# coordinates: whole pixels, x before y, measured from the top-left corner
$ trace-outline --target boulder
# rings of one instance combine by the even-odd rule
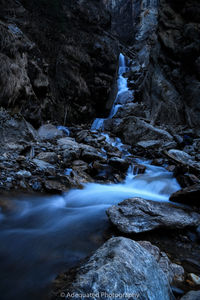
[[[199,300],[200,298],[200,290],[198,291],[190,291],[181,298],[180,300]]]
[[[60,138],[65,135],[63,133],[61,130],[57,129],[57,127],[51,124],[44,124],[46,125],[42,125],[38,130],[38,133],[39,137],[43,140],[52,140]]]
[[[200,207],[200,184],[196,184],[189,187],[187,187],[176,192],[171,195],[170,200],[171,201],[180,203],[185,204],[192,206]]]
[[[1,146],[0,153],[9,152],[9,151],[18,153],[23,150],[22,144],[26,144],[30,142],[35,142],[38,138],[36,130],[32,127],[32,125],[19,115],[15,115],[15,117],[13,117],[6,111],[2,109],[0,109],[0,128]]]
[[[112,167],[121,171],[126,171],[128,169],[129,165],[129,164],[126,160],[116,157],[112,157],[109,161],[109,163]]]
[[[133,174],[136,175],[140,174],[144,174],[146,170],[146,166],[139,164],[134,164],[133,167]]]
[[[187,227],[198,227],[200,220],[200,215],[195,212],[192,212],[191,210],[176,206],[173,204],[166,202],[158,202],[147,200],[140,198],[131,198],[111,207],[107,210],[107,214],[110,220],[121,232],[126,233],[139,233],[149,231],[160,228],[175,229],[181,229]]]
[[[65,163],[70,162],[79,158],[81,153],[80,144],[77,143],[73,138],[65,137],[66,138],[62,138],[57,141],[58,144],[61,148],[63,155],[63,159]]]
[[[79,145],[81,150],[82,150],[81,154],[81,158],[86,161],[89,162],[96,160],[105,160],[104,158],[104,154],[100,152],[95,148],[91,146],[85,144],[81,144]]]
[[[156,141],[154,140],[160,141],[160,144],[164,142],[169,142],[173,141],[173,138],[171,134],[170,134],[165,130],[161,128],[154,126],[143,120],[137,117],[132,116],[121,119],[115,119],[106,121],[104,122],[106,130],[111,130],[114,134],[121,135],[123,135],[123,139],[125,143],[132,145],[136,145],[138,142],[151,141]]]
[[[76,270],[76,272],[73,277],[69,278],[68,282],[63,281],[63,285],[57,297],[55,293],[52,299],[58,299],[61,294],[68,299],[73,294],[77,294],[72,299],[79,299],[79,295],[85,295],[84,299],[117,299],[162,300],[166,300],[173,299],[173,297],[167,278],[152,255],[136,242],[127,238],[119,237],[109,239],[102,247],[101,246],[86,263]],[[64,278],[68,278],[66,273]]]
[[[55,193],[62,193],[68,190],[68,187],[60,182],[56,180],[46,180],[44,184],[45,185],[45,189],[49,192],[54,194]]]
[[[147,241],[139,241],[138,243],[147,250],[150,254],[154,256],[159,265],[162,270],[166,275],[168,279],[170,284],[173,282],[174,283],[179,283],[184,281],[184,270],[182,266],[176,264],[171,262],[166,254],[167,253],[161,252],[159,248]]]
[[[187,153],[186,152],[175,149],[172,149],[168,151],[165,151],[165,155],[166,155],[171,159],[177,163],[181,164],[182,165],[186,166],[195,172],[200,172],[200,163],[194,161],[193,157]]]

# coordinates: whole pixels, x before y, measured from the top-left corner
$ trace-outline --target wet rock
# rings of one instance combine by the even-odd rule
[[[180,300],[199,300],[200,298],[200,290],[198,291],[190,291],[181,298]]]
[[[42,152],[38,154],[36,158],[40,160],[47,161],[45,162],[51,163],[53,164],[57,162],[58,158],[57,154],[53,152]]]
[[[114,168],[122,171],[126,171],[128,169],[129,165],[129,163],[125,160],[118,157],[111,157],[113,158],[109,159],[109,164]]]
[[[138,243],[147,250],[150,254],[154,256],[159,265],[162,270],[166,275],[168,279],[170,284],[173,282],[179,283],[184,281],[184,268],[179,265],[175,264],[171,262],[166,254],[167,253],[161,252],[159,248],[151,244],[150,242],[146,241],[139,241]]]
[[[133,174],[135,175],[140,174],[144,174],[146,169],[146,166],[138,164],[134,164],[133,169]]]
[[[195,184],[195,185],[187,187],[181,190],[176,192],[170,196],[170,201],[176,202],[189,205],[192,206],[200,207],[200,184]]]
[[[134,198],[130,199],[127,199],[115,206],[110,207],[107,211],[107,214],[110,220],[121,232],[126,233],[139,233],[149,231],[160,228],[175,229],[179,229],[189,227],[198,227],[200,220],[200,215],[188,209],[184,209],[167,202],[158,202],[147,200],[140,198]]]
[[[90,175],[86,172],[88,170],[84,170],[82,169],[77,167],[73,167],[73,169],[71,173],[70,174],[70,178],[72,178],[71,183],[72,181],[72,186],[77,186],[82,188],[82,184],[88,183],[90,182],[94,182],[94,181]]]
[[[152,165],[159,166],[163,166],[165,162],[163,158],[158,158],[154,159],[151,163]]]
[[[63,278],[63,286],[59,291],[58,295],[55,293],[52,299],[58,299],[60,294],[67,295],[68,291],[70,293],[87,294],[91,293],[94,295],[88,298],[91,299],[106,299],[110,293],[113,300],[118,298],[122,299],[126,298],[129,299],[136,298],[140,300],[144,299],[153,300],[165,300],[174,299],[166,277],[162,270],[160,268],[153,256],[135,241],[121,237],[109,239],[102,247],[100,247],[88,261],[78,269],[71,280],[67,273],[64,278],[69,279],[66,283]],[[74,297],[74,299],[78,299],[78,297]],[[96,294],[100,296],[95,296]]]
[[[63,132],[57,129],[57,127],[51,124],[44,124],[46,125],[42,125],[38,130],[38,133],[39,137],[43,140],[52,140],[60,138],[65,135],[63,133]]]

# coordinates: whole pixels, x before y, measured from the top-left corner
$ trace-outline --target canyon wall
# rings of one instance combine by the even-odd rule
[[[81,123],[91,122],[95,117],[106,117],[109,113],[112,104],[109,98],[112,92],[116,75],[119,44],[125,46],[126,50],[124,54],[130,57],[129,87],[134,90],[135,102],[142,104],[145,111],[145,117],[153,124],[186,125],[190,127],[198,127],[200,123],[200,102],[199,98],[200,86],[200,13],[200,3],[196,0],[179,1],[163,0],[59,0],[55,1],[39,0],[28,1],[0,0],[0,86],[0,105],[9,110],[12,114],[20,113],[36,127],[49,120],[62,124]]]
[[[61,124],[88,122],[97,115],[109,113],[110,106],[106,109],[106,103],[110,93],[116,73],[118,53],[117,43],[104,34],[104,30],[110,30],[111,25],[110,14],[99,1],[59,0],[46,0],[32,1],[24,0],[18,1],[10,0],[6,1],[0,0],[0,83],[1,87],[0,94],[0,105],[9,110],[12,114],[20,113],[36,127],[47,120],[56,121]]]
[[[129,86],[135,90],[135,101],[144,104],[146,108],[146,117],[153,124],[182,125],[186,125],[190,127],[199,127],[200,123],[200,75],[199,70],[200,54],[200,5],[199,1],[193,0],[182,1],[178,0],[173,1],[169,0],[125,0],[127,1],[104,0],[103,2],[111,12],[112,18],[112,31],[118,38],[126,43],[127,47],[136,54],[136,58],[132,59],[131,71],[129,75]]]

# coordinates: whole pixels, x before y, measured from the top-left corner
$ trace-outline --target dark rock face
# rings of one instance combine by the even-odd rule
[[[73,278],[66,274],[64,275],[61,289],[58,290],[54,289],[54,294],[51,299],[60,299],[60,294],[65,295],[68,299],[70,294],[91,294],[87,299],[107,299],[109,294],[111,299],[132,299],[136,298],[142,300],[142,299],[155,300],[159,299],[164,300],[174,299],[167,278],[152,255],[135,241],[121,237],[109,239],[101,248],[99,248],[94,255],[81,268],[77,270]],[[79,297],[74,296],[73,299],[78,299]],[[62,275],[60,279],[62,280]]]
[[[195,184],[197,185],[190,186],[183,189],[171,195],[170,199],[171,201],[180,203],[185,204],[192,206],[200,207],[200,184]]]
[[[62,124],[72,122],[87,122],[90,118],[94,118],[97,111],[100,115],[105,113],[106,102],[110,93],[117,66],[117,47],[115,42],[105,35],[104,31],[110,29],[110,15],[99,1],[61,1],[25,1],[0,1],[0,34],[1,38],[0,49],[0,59],[1,65],[0,76],[0,84],[3,88],[0,93],[0,105],[16,112],[21,112],[24,117],[37,127],[43,120],[55,120]]]
[[[199,52],[200,48],[199,37],[200,33],[199,24],[199,14],[200,6],[199,1],[194,0],[188,1],[176,1],[162,0],[160,1],[140,1],[141,4],[140,21],[134,44],[134,49],[138,55],[136,61],[133,61],[132,67],[134,83],[136,90],[135,96],[137,101],[141,101],[145,103],[150,111],[150,117],[152,121],[158,124],[162,123],[169,124],[182,124],[186,123],[190,126],[199,126],[200,107],[199,96],[200,87],[199,66]],[[148,20],[154,20],[147,29]]]
[[[107,214],[112,223],[123,233],[139,233],[153,230],[158,228],[179,229],[189,227],[197,227],[200,221],[200,216],[198,213],[164,202],[159,202],[151,201],[140,198],[134,198],[128,199],[118,204],[118,206],[113,206],[107,210]]]

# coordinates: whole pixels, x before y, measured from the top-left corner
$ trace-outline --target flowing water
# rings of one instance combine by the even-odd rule
[[[123,74],[128,71],[128,67],[126,67],[126,64],[124,55],[121,53],[119,57],[119,64],[118,77],[117,84],[118,90],[117,95],[114,102],[109,116],[107,119],[110,119],[116,114],[118,110],[122,105],[121,103],[120,105],[120,100],[123,94],[125,94],[128,90],[127,82],[127,78],[124,77]],[[104,130],[104,122],[106,119],[102,118],[99,118],[95,119],[91,127],[91,130]]]
[[[93,183],[87,184],[83,190],[75,189],[62,196],[58,196],[43,198],[16,199],[11,201],[11,208],[6,212],[1,214],[0,223],[1,227],[0,240],[0,262],[1,268],[0,283],[0,300],[25,299],[42,299],[42,291],[59,272],[66,269],[88,255],[102,243],[101,237],[106,229],[109,225],[105,212],[108,207],[115,204],[127,198],[137,196],[158,201],[168,201],[170,194],[179,189],[179,186],[171,173],[166,171],[164,168],[152,166],[147,164],[147,170],[145,174],[134,176],[130,167],[125,183],[118,184],[97,184]]]
[[[104,233],[109,227],[109,223],[105,212],[107,208],[127,198],[136,196],[157,201],[168,201],[170,195],[180,188],[173,175],[164,168],[150,165],[148,162],[136,160],[136,163],[141,163],[147,167],[145,174],[133,175],[133,171],[131,167],[129,168],[126,179],[124,183],[116,184],[105,184],[89,183],[85,185],[84,189],[74,189],[65,194],[58,196],[36,198],[34,197],[6,200],[6,207],[0,211],[0,264],[1,268],[0,283],[0,300],[6,300],[19,299],[21,300],[44,299],[45,290],[58,273],[72,266],[98,248],[103,241],[102,237]],[[127,90],[127,81],[122,75],[126,69],[124,57],[120,54],[119,74],[118,85],[119,89],[118,96],[123,92]],[[129,155],[128,151],[124,146],[119,138],[110,138],[108,134],[103,133],[109,143],[121,150],[125,155]],[[110,115],[111,118],[115,110],[116,100]],[[66,174],[70,173],[72,169],[67,169]]]

